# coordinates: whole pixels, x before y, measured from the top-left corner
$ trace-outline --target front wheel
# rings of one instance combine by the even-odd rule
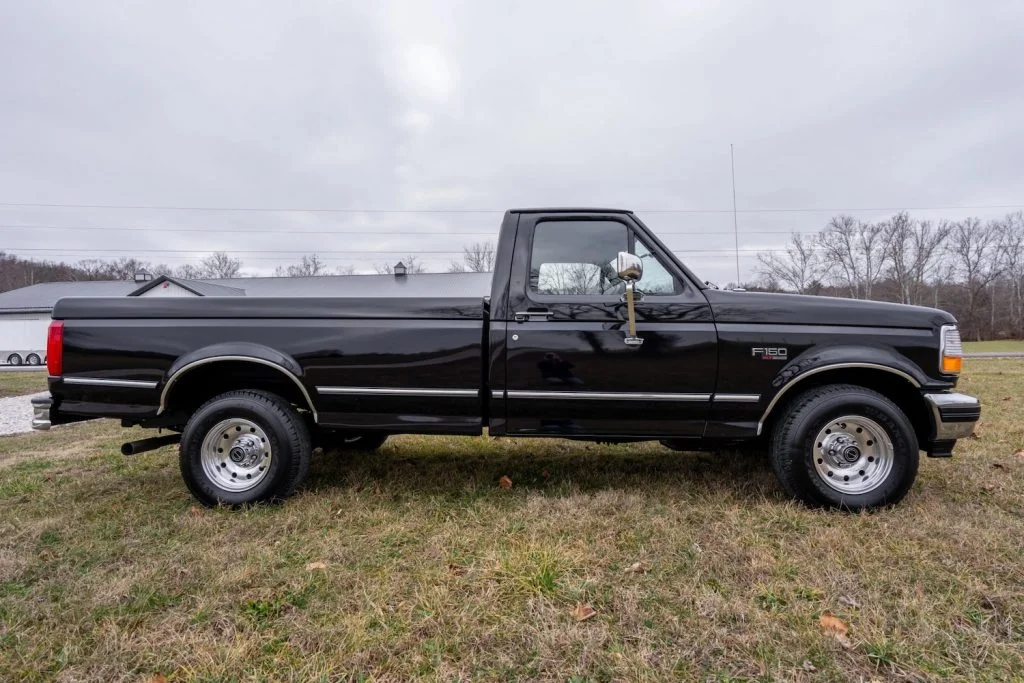
[[[8,356],[7,361],[8,365],[14,366],[18,366],[22,365],[22,359],[20,355],[15,353]]]
[[[309,432],[303,419],[287,401],[273,394],[259,391],[242,390],[224,393],[208,401],[191,416],[183,431],[180,450],[180,467],[185,483],[194,496],[207,506],[222,504],[233,506],[264,502],[277,502],[289,496],[304,482],[309,473],[311,449]]]
[[[809,505],[857,510],[874,508],[897,503],[906,495],[916,477],[919,461],[919,449],[915,431],[903,411],[885,396],[865,388],[852,385],[832,385],[809,390],[795,399],[782,416],[773,433],[770,452],[773,469],[778,480],[787,493]]]

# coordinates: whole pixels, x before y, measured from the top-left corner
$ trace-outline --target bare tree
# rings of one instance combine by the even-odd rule
[[[889,246],[886,241],[886,232],[882,224],[862,222],[844,214],[833,218],[817,238],[822,251],[827,273],[835,285],[847,289],[853,298],[871,298],[874,284],[879,280],[886,261]]]
[[[788,286],[800,294],[807,293],[812,284],[821,277],[821,258],[815,247],[813,238],[809,239],[798,233],[793,233],[783,255],[779,255],[773,252],[758,253],[759,271],[767,284],[776,286],[780,283]]]
[[[134,280],[136,274],[144,270],[151,271],[151,263],[131,257],[121,257],[113,261],[107,263],[107,275],[109,279],[120,280]]]
[[[916,222],[905,212],[900,212],[881,225],[883,231],[882,242],[888,246],[886,275],[892,279],[899,291],[900,303],[919,304],[923,295],[923,286],[932,273],[941,254],[941,248],[949,232],[949,225],[944,222],[934,229],[930,222]]]
[[[427,269],[425,265],[421,263],[415,255],[408,255],[400,261],[406,268],[407,274],[414,274],[425,273]],[[375,264],[374,267],[378,274],[393,274],[395,264],[388,264]]]
[[[343,276],[356,275],[356,267],[352,264],[345,266],[338,266],[336,269],[336,274]]]
[[[316,253],[308,255],[303,255],[299,264],[288,266],[286,271],[288,276],[293,277],[297,277],[320,276],[329,274],[326,264],[322,261]]]
[[[238,259],[230,257],[226,252],[218,251],[202,259],[200,266],[200,272],[204,278],[215,279],[224,279],[240,277],[242,262]]]
[[[993,221],[983,225],[978,218],[968,218],[952,224],[949,239],[947,243],[947,252],[958,275],[964,280],[966,300],[966,326],[976,339],[981,340],[981,326],[977,318],[977,306],[980,296],[999,275],[1002,271],[1003,261],[999,252],[999,241],[1002,230],[1000,223]]]
[[[449,272],[493,272],[495,257],[495,250],[492,242],[478,242],[463,248],[463,262],[453,261],[448,268]]]
[[[1011,294],[1010,309],[1010,321],[1013,335],[1018,336],[1022,334],[1024,325],[1024,306],[1022,306],[1022,293],[1024,282],[1024,212],[1018,212],[1007,215],[1003,222],[1000,243],[1004,265],[1004,274],[1008,281]]]
[[[175,268],[174,273],[175,277],[186,279],[201,279],[205,276],[200,268],[192,264],[184,264]]]

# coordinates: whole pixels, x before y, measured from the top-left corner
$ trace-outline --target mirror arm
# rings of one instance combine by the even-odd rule
[[[636,333],[635,307],[634,296],[634,283],[631,281],[627,281],[625,294],[628,312],[628,328],[627,335],[624,341],[627,345],[634,346],[639,346],[643,344],[643,338],[638,337]]]

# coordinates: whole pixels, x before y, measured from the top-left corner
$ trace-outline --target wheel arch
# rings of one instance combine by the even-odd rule
[[[302,381],[302,367],[291,357],[268,347],[255,344],[229,344],[210,346],[182,356],[167,370],[161,391],[157,415],[163,415],[175,404],[182,404],[177,398],[183,395],[189,396],[187,403],[198,405],[214,395],[235,389],[267,389],[311,411],[315,423],[318,418],[316,406],[309,390]]]
[[[757,432],[758,436],[770,432],[778,418],[785,413],[787,405],[803,392],[816,387],[834,384],[849,384],[876,391],[896,403],[911,422],[922,448],[929,441],[932,428],[931,418],[921,391],[922,382],[909,372],[883,364],[871,362],[847,362],[829,364],[808,369],[786,382],[769,402],[758,423]]]

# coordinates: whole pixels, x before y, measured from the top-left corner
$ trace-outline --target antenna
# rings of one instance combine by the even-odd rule
[[[738,226],[735,175],[735,169],[733,145],[734,144],[730,143],[730,154],[732,185],[733,208],[735,247],[736,277],[736,287],[741,287],[740,278],[739,249]]]

